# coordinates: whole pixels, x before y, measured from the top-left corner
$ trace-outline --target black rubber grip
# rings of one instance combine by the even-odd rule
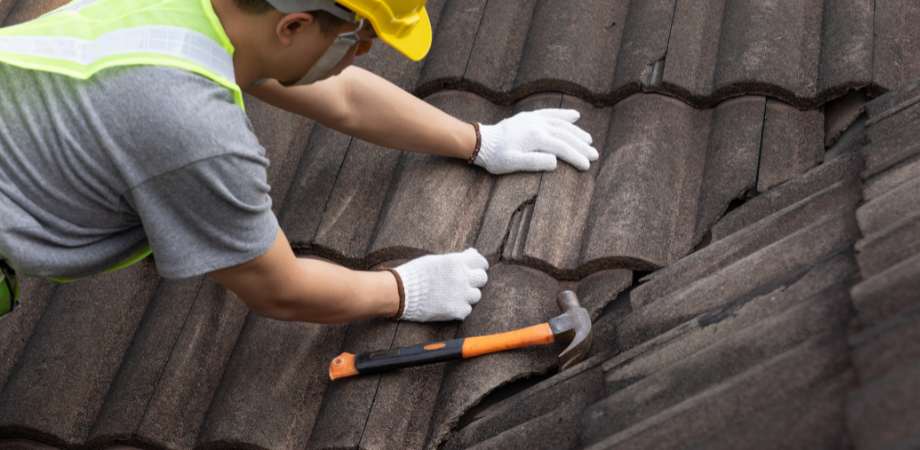
[[[454,339],[437,343],[433,343],[358,354],[355,360],[355,366],[359,374],[369,374],[407,367],[447,361],[462,358],[463,339]]]

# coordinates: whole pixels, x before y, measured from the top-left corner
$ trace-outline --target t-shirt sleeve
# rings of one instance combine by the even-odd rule
[[[127,192],[126,198],[139,216],[153,252],[158,272],[165,278],[188,278],[246,262],[266,253],[276,238],[279,223],[273,212],[267,175],[268,160],[262,155],[231,153],[203,159],[144,181]]]

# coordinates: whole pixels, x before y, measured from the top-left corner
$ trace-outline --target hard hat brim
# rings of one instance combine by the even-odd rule
[[[410,32],[400,36],[378,32],[378,37],[383,41],[401,53],[414,61],[421,61],[428,53],[432,44],[432,28],[429,16],[426,8],[422,8],[420,12],[420,19],[418,23]]]

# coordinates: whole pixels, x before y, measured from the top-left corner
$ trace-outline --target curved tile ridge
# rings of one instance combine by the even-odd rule
[[[665,266],[690,252],[733,200],[764,191],[795,177],[823,162],[823,111],[800,111],[791,106],[759,97],[743,97],[726,101],[711,109],[697,109],[672,98],[654,94],[637,94],[610,108],[597,108],[579,99],[556,93],[531,96],[508,109],[472,93],[449,91],[430,96],[427,100],[464,120],[492,123],[517,111],[561,107],[581,111],[579,125],[592,135],[602,157],[583,173],[562,162],[554,172],[495,176],[459,160],[391,150],[314,131],[311,142],[321,139],[316,159],[306,154],[287,200],[282,223],[296,252],[324,257],[355,268],[367,268],[385,261],[476,247],[491,260],[526,265],[564,280],[577,280],[600,270],[621,268],[646,271]]]
[[[414,93],[424,97],[446,89],[471,91],[505,106],[538,92],[556,91],[575,96],[597,105],[611,105],[639,91],[668,94],[696,107],[709,107],[741,94],[772,97],[801,108],[816,108],[850,90],[867,87],[876,94],[895,89],[909,81],[920,60],[920,32],[910,25],[920,13],[919,5],[904,1],[874,5],[873,0],[787,0],[775,2],[717,0],[701,5],[689,0],[635,0],[613,4],[596,0],[583,2],[583,6],[563,8],[554,3],[531,0],[488,2],[482,0],[445,5],[440,11],[432,52],[421,69],[416,68],[398,84],[415,86]]]

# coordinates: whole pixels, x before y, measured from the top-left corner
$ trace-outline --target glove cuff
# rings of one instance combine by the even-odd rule
[[[473,165],[481,149],[482,143],[482,137],[480,127],[481,125],[477,122],[473,122],[472,125],[474,128],[476,140],[474,149],[470,157],[467,162],[468,164]]]
[[[395,320],[399,320],[404,313],[405,309],[406,301],[404,285],[401,277],[399,273],[394,269],[388,267],[387,271],[393,274],[396,279],[399,297],[399,305],[397,313],[392,317]]]
[[[404,298],[402,313],[396,317],[400,320],[415,320],[420,317],[421,301],[428,297],[428,283],[423,279],[422,275],[416,267],[411,262],[393,269],[398,275],[398,278],[402,283]]]
[[[499,146],[499,135],[501,131],[497,125],[480,125],[479,130],[479,150],[472,164],[480,166],[491,172],[490,165],[493,160]]]

